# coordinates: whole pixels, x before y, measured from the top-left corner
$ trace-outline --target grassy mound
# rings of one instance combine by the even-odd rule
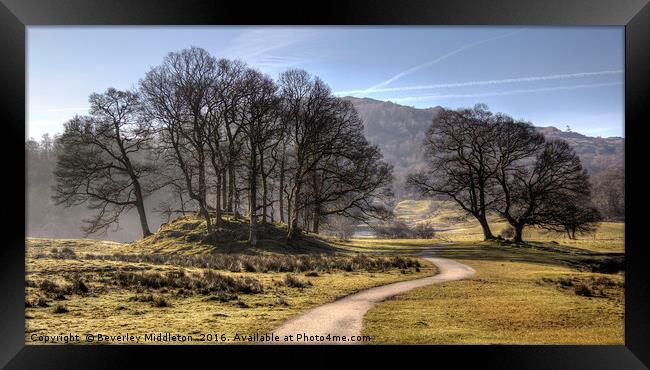
[[[326,242],[311,235],[303,235],[296,240],[288,241],[286,237],[287,233],[286,225],[279,223],[258,224],[258,245],[252,248],[247,241],[249,236],[249,228],[246,220],[225,216],[222,223],[214,228],[214,232],[208,236],[206,221],[197,215],[193,214],[179,217],[169,223],[164,224],[152,235],[132,243],[132,250],[145,253],[166,253],[185,254],[208,253],[249,253],[254,254],[263,252],[300,254],[309,253],[332,253],[338,250]]]

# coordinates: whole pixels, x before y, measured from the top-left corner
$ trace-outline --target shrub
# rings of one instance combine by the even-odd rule
[[[67,290],[55,283],[49,280],[44,280],[38,285],[43,292],[56,299],[65,299],[64,293],[65,294],[69,293]]]
[[[508,225],[502,229],[499,234],[499,236],[505,239],[510,239],[514,237],[515,233],[514,228],[510,225]]]
[[[69,312],[69,311],[66,306],[61,304],[58,304],[54,307],[53,312],[53,313],[58,314],[62,313],[66,313]]]
[[[403,221],[397,220],[390,222],[384,223],[374,228],[377,236],[384,238],[391,239],[404,239],[410,237],[411,233],[407,225]]]
[[[41,297],[39,297],[36,301],[35,305],[39,307],[49,307],[49,303],[48,302],[45,298]]]
[[[137,295],[129,298],[129,301],[142,302],[153,302],[154,298],[152,294],[148,294],[144,295]]]
[[[376,226],[375,229],[376,234],[380,237],[390,239],[424,239],[433,238],[435,235],[435,230],[431,224],[424,222],[419,223],[412,227],[410,227],[404,222],[400,220],[396,220]]]
[[[155,296],[151,302],[152,307],[156,307],[160,308],[165,307],[171,307],[171,304],[164,298],[160,296]]]
[[[80,295],[85,294],[89,292],[89,288],[87,286],[80,277],[74,277],[72,280],[72,285],[71,290],[72,292]]]
[[[231,293],[221,292],[218,293],[207,298],[206,301],[212,301],[227,302],[231,301],[236,300],[240,297]]]
[[[289,274],[287,274],[284,278],[284,282],[287,286],[297,288],[306,288],[307,284],[299,279],[299,278],[293,275]]]
[[[61,249],[53,248],[51,250],[51,256],[52,258],[63,259],[76,259],[77,257],[76,253],[70,248],[69,247],[65,247]]]
[[[574,290],[575,294],[583,296],[591,297],[595,296],[594,291],[591,287],[585,284],[581,283],[578,284],[574,286]]]
[[[392,268],[406,268],[401,264],[406,263],[411,267],[420,266],[415,258],[403,258],[396,260],[392,260],[385,257],[367,256],[363,257],[363,263],[359,263],[360,259],[346,255],[260,255],[226,254],[176,255],[150,254],[141,255],[127,254],[114,254],[107,256],[88,255],[89,259],[104,259],[131,262],[141,262],[153,264],[168,264],[177,266],[240,272],[244,270],[250,272],[290,272],[297,273],[315,271],[327,271],[336,270],[351,271],[355,270],[382,271]],[[397,261],[400,265],[393,265]]]
[[[290,305],[287,300],[283,296],[279,296],[276,301],[276,305],[281,306],[290,306]]]
[[[431,224],[423,222],[415,225],[412,229],[412,233],[414,238],[421,239],[430,239],[435,237],[435,230]]]
[[[124,287],[137,287],[153,289],[174,288],[190,291],[197,291],[202,294],[207,294],[217,292],[261,293],[262,289],[261,285],[258,280],[247,277],[245,278],[235,278],[217,273],[213,271],[209,270],[201,273],[186,274],[182,271],[172,271],[162,274],[155,272],[146,272],[136,273],[128,271],[118,271],[115,275],[115,281],[120,285]]]

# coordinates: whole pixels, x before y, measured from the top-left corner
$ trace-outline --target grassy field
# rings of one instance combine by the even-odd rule
[[[452,201],[415,200],[408,200],[398,203],[395,209],[396,216],[408,223],[428,222],[436,228],[436,239],[449,242],[477,242],[483,240],[482,229],[478,222],[470,216],[465,215]],[[578,240],[569,240],[565,234],[531,227],[524,228],[523,240],[545,243],[556,243],[596,252],[609,253],[607,252],[624,253],[624,222],[600,222],[595,233],[584,235],[578,235]],[[507,227],[507,223],[493,215],[488,218],[492,234],[497,235]]]
[[[570,240],[561,234],[530,228],[525,231],[524,238],[530,242],[524,247],[502,242],[483,242],[480,226],[470,219],[463,219],[462,214],[448,204],[414,203],[416,211],[408,211],[408,207],[402,207],[402,214],[408,216],[407,220],[428,220],[441,229],[434,240],[401,240],[393,244],[375,240],[361,240],[349,243],[359,250],[381,253],[418,251],[435,242],[445,246],[436,252],[436,256],[451,258],[476,269],[474,278],[425,287],[394,297],[370,310],[364,318],[364,335],[371,335],[373,343],[428,344],[624,344],[624,273],[599,273],[597,267],[609,260],[622,258],[624,251],[624,223],[602,222],[594,235],[580,235],[578,240]],[[492,231],[497,234],[506,224],[496,219],[491,219]],[[417,209],[434,214],[418,214]]]
[[[421,288],[398,296],[379,305],[369,311],[364,318],[364,335],[370,335],[375,343],[424,344],[624,344],[624,320],[623,277],[619,275],[586,273],[555,265],[521,262],[458,259],[458,261],[474,268],[477,272],[474,278]]]
[[[193,231],[202,226],[190,218],[163,227],[164,232],[175,235],[173,243],[159,234],[134,244],[126,244],[89,240],[66,240],[26,239],[26,343],[42,343],[42,336],[70,333],[83,336],[88,333],[114,336],[124,334],[136,335],[170,333],[191,336],[195,343],[222,343],[222,333],[231,344],[236,342],[235,333],[247,341],[236,343],[250,343],[247,336],[271,331],[283,321],[304,310],[366,288],[435,274],[435,267],[426,261],[394,256],[369,257],[337,246],[331,246],[325,241],[307,238],[291,246],[283,245],[277,240],[265,239],[254,250],[232,239],[214,247],[195,241],[194,232],[182,236],[171,231],[189,228],[188,224],[195,223]]]
[[[217,231],[218,239],[204,237],[205,223],[190,215],[163,226],[154,235],[131,244],[91,240],[26,239],[26,342],[42,343],[38,336],[66,333],[107,335],[169,333],[191,336],[198,343],[250,343],[248,336],[271,331],[287,319],[303,311],[366,288],[436,274],[436,267],[415,255],[436,245],[436,256],[454,259],[475,269],[477,274],[473,278],[420,288],[397,296],[374,307],[365,315],[363,334],[373,337],[372,343],[517,344],[623,344],[624,274],[618,271],[624,254],[624,223],[601,223],[595,234],[568,241],[563,235],[532,228],[525,231],[526,245],[515,245],[505,241],[483,243],[479,226],[445,202],[411,201],[398,204],[397,214],[409,223],[430,222],[438,229],[435,239],[356,239],[345,241],[308,235],[288,245],[284,240],[285,230],[282,225],[265,225],[263,231],[265,236],[255,248],[247,246],[244,222],[229,220]],[[496,235],[505,224],[492,218],[493,231]],[[241,334],[243,341],[235,341],[235,334]]]

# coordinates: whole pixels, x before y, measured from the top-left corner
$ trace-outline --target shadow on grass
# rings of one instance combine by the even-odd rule
[[[496,241],[495,242],[453,243],[441,248],[435,248],[434,256],[456,259],[499,261],[527,262],[571,267],[581,269],[597,269],[599,264],[615,259],[622,265],[625,253],[600,253],[587,251],[583,249],[552,243],[532,242],[524,244],[515,244]]]

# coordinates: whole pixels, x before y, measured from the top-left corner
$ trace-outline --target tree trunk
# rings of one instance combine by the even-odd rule
[[[523,242],[522,238],[523,232],[523,225],[513,225],[515,233],[514,239],[513,239],[515,243],[521,243]]]
[[[293,204],[290,205],[290,213],[288,217],[289,218],[288,233],[287,238],[290,240],[294,239],[297,236],[298,232],[299,198],[301,189],[300,183],[297,183],[293,199]]]
[[[222,204],[220,205],[222,210],[227,210],[227,182],[226,178],[227,178],[225,171],[220,175],[221,179],[221,202]]]
[[[249,180],[249,242],[251,246],[255,246],[257,243],[257,217],[256,213],[257,205],[256,198],[257,194],[256,167],[256,161],[257,157],[256,155],[255,146],[251,144],[251,150]]]
[[[199,167],[198,180],[199,204],[201,213],[206,220],[207,232],[208,234],[212,234],[213,231],[211,219],[208,209],[207,200],[207,191],[205,174],[204,159],[202,154],[199,154]]]
[[[285,161],[284,156],[283,154],[281,161],[280,168],[279,199],[279,205],[280,221],[284,223],[285,222],[284,213],[284,179]]]
[[[263,153],[260,153],[261,158],[260,159],[260,171],[262,178],[262,203],[263,201],[262,208],[262,223],[266,225],[267,219],[267,213],[268,209],[267,204],[268,191],[267,186],[267,177],[264,172],[264,164]]]
[[[318,234],[319,233],[320,217],[319,207],[317,206],[314,207],[312,226],[312,232],[316,234]]]
[[[222,175],[221,173],[217,173],[216,186],[216,196],[215,217],[215,225],[220,226],[222,221],[221,216],[221,183]]]
[[[495,238],[490,229],[489,225],[485,216],[480,216],[482,217],[477,217],[480,224],[481,225],[484,236],[484,240],[491,240],[495,239]]]
[[[146,237],[152,234],[149,228],[146,216],[146,212],[142,198],[140,193],[140,195],[136,197],[136,206],[139,216],[142,232],[143,237]],[[140,192],[137,185],[136,190],[136,195]]]
[[[231,164],[229,164],[228,173],[228,187],[227,206],[226,210],[229,212],[233,212],[233,206],[234,200],[236,195],[235,194],[236,189],[235,188],[235,173],[234,166],[231,162]]]
[[[236,188],[234,192],[233,209],[233,214],[235,219],[239,219],[240,215],[239,210],[240,203],[238,190]]]
[[[205,205],[205,201],[203,200],[199,202],[200,213],[204,218],[206,221],[207,229],[207,233],[210,234],[214,231],[213,230],[211,219],[207,208]]]
[[[295,239],[298,233],[298,220],[297,215],[293,214],[292,214],[289,219],[288,232],[287,237],[290,241],[291,240]]]
[[[288,227],[291,222],[292,209],[292,199],[288,198],[287,201],[287,207],[286,220],[288,225]]]

